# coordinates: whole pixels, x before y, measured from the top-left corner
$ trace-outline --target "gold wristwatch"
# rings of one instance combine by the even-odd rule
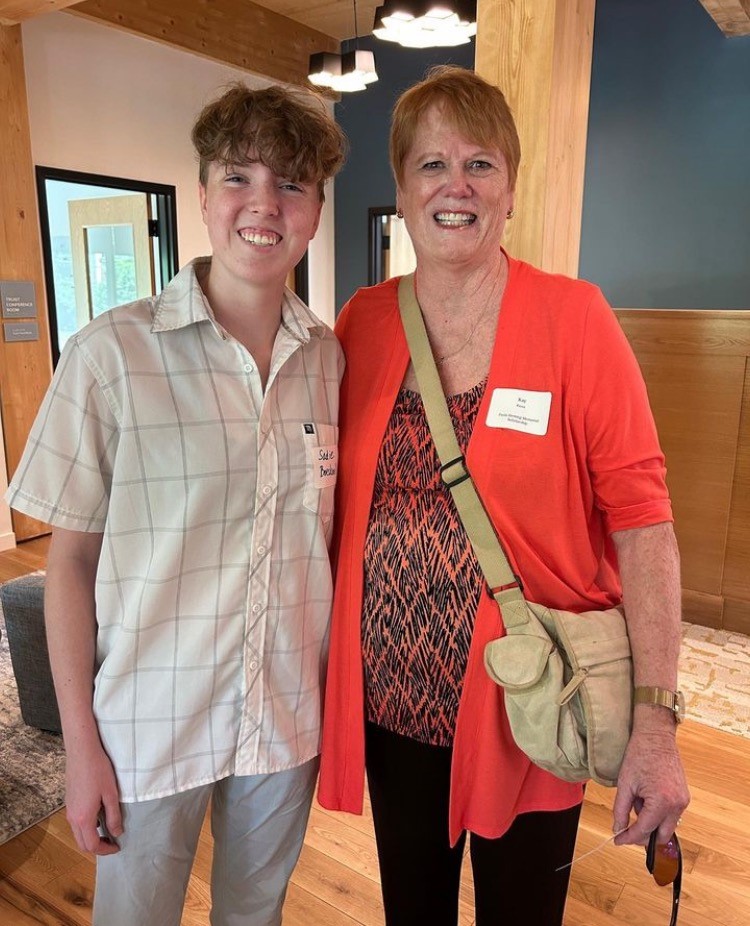
[[[665,707],[672,711],[676,723],[681,723],[685,717],[685,700],[682,691],[673,691],[658,687],[651,687],[644,686],[634,688],[634,704],[647,704]]]

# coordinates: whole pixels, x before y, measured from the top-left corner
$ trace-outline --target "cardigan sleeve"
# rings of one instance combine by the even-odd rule
[[[601,511],[608,532],[647,526],[673,520],[666,482],[666,468],[642,375],[636,359],[614,313],[599,290],[595,288],[588,307],[583,332],[579,369],[588,465],[597,506]]]

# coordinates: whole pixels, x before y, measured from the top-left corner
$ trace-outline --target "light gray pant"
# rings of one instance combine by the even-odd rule
[[[307,824],[318,768],[318,758],[296,768],[266,775],[231,777],[163,799],[122,805],[124,833],[118,840],[121,851],[113,856],[97,857],[97,875],[92,926],[179,926],[192,864],[209,799],[211,803],[211,825],[214,842],[211,886],[212,896],[211,926],[279,926],[288,881],[300,853]]]

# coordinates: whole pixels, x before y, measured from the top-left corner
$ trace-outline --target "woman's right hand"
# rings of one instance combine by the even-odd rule
[[[101,856],[114,854],[120,851],[116,838],[124,833],[116,777],[109,758],[98,741],[86,747],[68,751],[66,766],[66,796],[67,818],[77,844],[82,851]],[[100,813],[106,825],[104,832],[110,835],[100,835],[98,829]]]

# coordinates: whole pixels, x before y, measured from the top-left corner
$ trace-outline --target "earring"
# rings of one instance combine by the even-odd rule
[[[515,213],[514,209],[511,209],[507,211],[506,215],[506,219],[511,219],[514,217]]]
[[[396,213],[397,218],[402,219],[404,218],[404,214],[403,213],[399,208]]]

